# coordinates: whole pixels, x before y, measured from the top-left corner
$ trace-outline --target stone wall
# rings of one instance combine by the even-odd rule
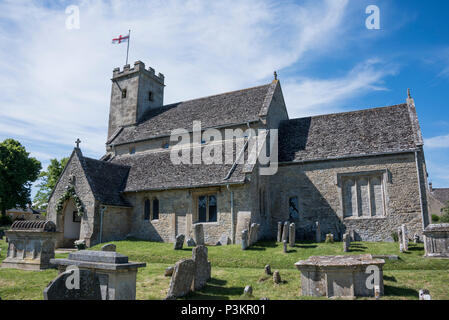
[[[422,220],[415,158],[413,153],[404,154],[307,163],[281,166],[277,174],[271,178],[271,183],[277,187],[273,190],[271,202],[272,227],[272,237],[276,234],[277,221],[288,221],[288,203],[289,197],[297,196],[299,201],[299,218],[296,224],[298,238],[313,239],[315,221],[320,220],[322,234],[334,233],[338,240],[344,232],[354,231],[357,238],[366,241],[392,241],[392,234],[402,224],[406,224],[410,234],[422,234]],[[343,173],[370,172],[375,170],[386,171],[385,186],[385,215],[381,217],[353,217],[343,218],[343,201],[338,176]]]
[[[125,238],[130,233],[131,229],[131,218],[132,210],[129,208],[124,208],[107,206],[104,212],[103,217],[102,242],[107,242],[117,240],[121,240]]]

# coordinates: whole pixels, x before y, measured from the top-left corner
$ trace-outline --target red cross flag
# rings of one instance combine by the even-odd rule
[[[112,39],[112,43],[115,44],[119,44],[124,42],[128,42],[129,36],[129,34],[125,36],[120,35],[119,37]]]

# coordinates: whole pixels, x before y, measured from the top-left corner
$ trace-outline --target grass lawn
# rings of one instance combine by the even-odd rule
[[[342,255],[342,243],[327,244],[323,243],[299,243],[286,254],[282,252],[282,244],[273,242],[262,242],[243,252],[238,245],[209,247],[209,259],[212,264],[212,279],[203,289],[187,296],[186,299],[242,299],[243,288],[247,285],[253,285],[254,299],[266,297],[272,300],[281,299],[311,299],[300,295],[300,272],[293,266],[296,261],[305,259],[313,255]],[[418,299],[418,290],[424,288],[429,289],[433,299],[449,299],[449,259],[427,259],[422,257],[424,253],[422,244],[410,244],[409,252],[400,254],[397,243],[379,243],[357,242],[351,244],[351,252],[345,254],[398,254],[400,259],[396,261],[387,260],[384,269],[385,296],[381,299]],[[181,258],[191,258],[191,248],[175,251],[172,244],[130,240],[114,242],[118,252],[129,256],[130,260],[146,262],[148,267],[139,269],[137,280],[137,299],[164,299],[171,279],[163,276],[165,268],[172,265]],[[42,292],[45,287],[57,274],[56,269],[38,272],[9,269],[0,269],[0,298],[5,299],[43,299]],[[264,276],[264,268],[265,264],[270,264],[273,271],[279,270],[283,283],[275,286],[271,279]],[[0,260],[4,259],[7,247],[4,241],[0,240],[2,251]],[[100,244],[90,249],[99,250]],[[57,254],[58,258],[66,256],[66,254]]]

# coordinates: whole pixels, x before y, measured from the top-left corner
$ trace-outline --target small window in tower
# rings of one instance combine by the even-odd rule
[[[122,89],[122,98],[126,98],[127,94],[127,89]]]
[[[149,96],[148,94],[149,100],[149,101],[153,101],[153,92],[151,91],[149,91]]]

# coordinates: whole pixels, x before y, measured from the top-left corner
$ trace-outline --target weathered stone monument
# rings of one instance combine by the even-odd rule
[[[182,259],[175,264],[173,274],[171,279],[169,288],[167,296],[167,299],[171,299],[184,296],[188,294],[191,290],[194,278],[195,272],[195,263],[193,259]]]
[[[408,233],[407,228],[405,224],[402,224],[401,226],[401,230],[403,246],[404,251],[408,251]]]
[[[188,247],[192,247],[196,246],[195,240],[193,238],[189,238],[186,243]]]
[[[43,291],[44,300],[102,300],[102,296],[100,278],[98,274],[92,271],[85,269],[80,270],[78,269],[68,269],[60,274],[53,280],[49,284]],[[74,283],[78,281],[79,278],[79,283]],[[70,287],[67,286],[68,283]]]
[[[192,286],[192,290],[198,290],[202,288],[211,277],[211,265],[208,259],[208,248],[203,245],[193,248],[192,253],[192,258],[195,263],[195,270],[193,282]]]
[[[101,247],[101,251],[105,251],[114,252],[116,251],[116,245],[114,244],[106,244]]]
[[[54,257],[54,251],[57,233],[55,224],[51,221],[15,221],[12,225],[10,229],[5,232],[8,239],[8,249],[6,257],[3,261],[1,267],[4,268],[15,268],[25,270],[38,270],[47,269],[52,267],[50,260]]]
[[[420,291],[419,289],[419,300],[432,300],[431,297],[429,290],[425,289],[421,289]]]
[[[325,243],[332,243],[334,242],[334,238],[332,233],[328,233],[330,234],[326,234]]]
[[[366,297],[375,297],[375,286],[378,286],[379,294],[383,295],[383,273],[382,269],[385,261],[381,259],[375,259],[369,254],[363,255],[323,256],[313,256],[305,260],[300,261],[294,264],[301,273],[301,281],[302,295],[307,296],[348,297],[361,296]],[[374,271],[374,283],[372,286],[371,279]]]
[[[282,241],[288,241],[289,224],[289,222],[287,221],[285,222],[284,223],[283,228]]]
[[[98,278],[100,282],[101,296],[101,300],[135,300],[136,296],[136,279],[138,268],[145,267],[147,263],[133,262],[129,262],[127,256],[115,252],[107,251],[97,251],[83,250],[81,251],[73,252],[69,254],[68,258],[64,259],[51,259],[51,263],[58,266],[59,273],[64,273],[69,266],[74,266],[80,270],[87,270],[95,274]]]
[[[249,246],[248,241],[248,230],[246,229],[245,228],[242,232],[242,240],[241,242],[242,250],[246,250]]]
[[[426,227],[423,232],[424,236],[425,257],[449,258],[449,223],[442,224],[431,224]]]
[[[349,252],[350,244],[350,235],[347,233],[346,232],[343,236],[343,251],[345,252]]]
[[[174,250],[182,250],[185,238],[185,235],[183,234],[179,234],[178,236],[177,234],[174,245]]]
[[[281,282],[281,278],[280,274],[278,270],[275,270],[273,274],[273,282],[276,284],[280,284]]]
[[[295,246],[296,238],[295,231],[296,233],[295,224],[296,223],[291,223],[289,227],[289,243],[290,247],[294,247]]]
[[[266,265],[264,269],[265,274],[268,275],[272,275],[272,273],[270,265]]]
[[[169,277],[171,277],[173,275],[174,267],[172,266],[170,266],[166,268],[164,272],[164,276]]]
[[[321,235],[320,222],[318,221],[316,221],[315,237],[315,241],[318,243],[322,242],[321,241]]]
[[[245,285],[244,291],[244,295],[246,295],[251,296],[253,292],[253,290],[252,286],[248,285],[246,287]]]
[[[286,253],[288,252],[287,245],[287,240],[283,240],[283,252]]]
[[[282,222],[278,222],[277,237],[277,242],[282,242],[282,230],[283,224]]]
[[[197,246],[198,245],[204,245],[204,231],[203,226],[200,222],[199,224],[195,224],[193,227],[193,238]]]

